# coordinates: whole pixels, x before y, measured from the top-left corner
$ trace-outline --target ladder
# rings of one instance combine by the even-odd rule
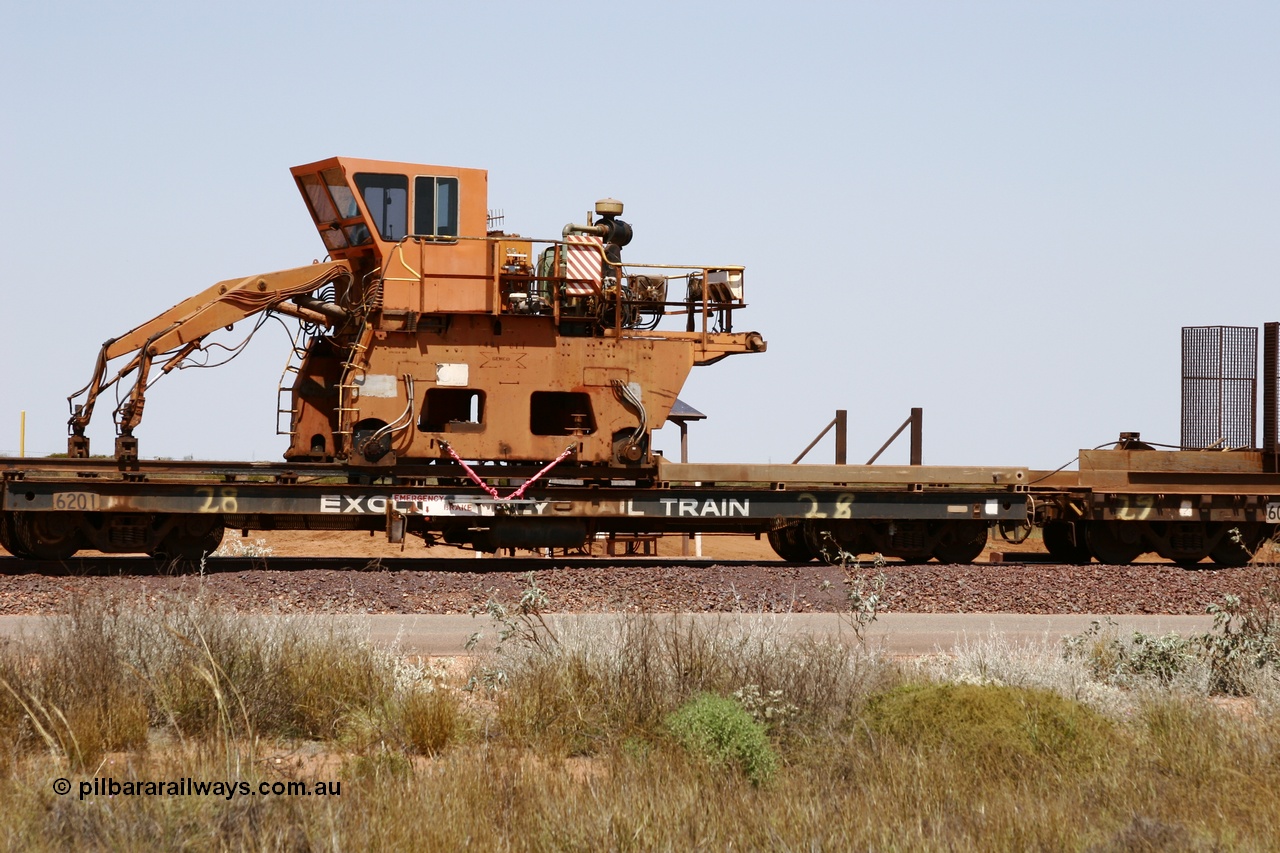
[[[337,408],[338,418],[338,427],[335,433],[335,441],[344,436],[349,449],[352,438],[355,416],[359,410],[354,404],[358,398],[360,388],[354,383],[358,373],[362,376],[367,370],[366,355],[373,336],[373,327],[366,321],[361,327],[343,365],[342,378],[338,386],[339,399]]]
[[[288,356],[277,387],[276,435],[290,435],[291,439],[296,435],[298,412],[293,403],[295,398],[294,393],[297,389],[301,366],[307,352],[306,347],[303,342],[306,334],[304,327],[299,327],[291,342],[291,350]],[[284,414],[289,416],[287,427],[281,428]]]

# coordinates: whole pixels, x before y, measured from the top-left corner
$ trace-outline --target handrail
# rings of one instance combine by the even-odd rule
[[[576,280],[560,274],[566,246],[593,246],[603,264],[612,267],[618,280],[635,277],[635,270],[679,270],[678,274],[660,276],[669,282],[683,277],[691,285],[696,276],[701,281],[700,294],[696,301],[698,314],[701,318],[700,336],[703,348],[710,345],[712,314],[731,311],[746,307],[745,294],[717,300],[711,297],[713,286],[710,280],[714,272],[737,278],[736,286],[742,287],[745,267],[737,264],[720,265],[635,263],[610,260],[599,240],[581,241],[503,235],[467,236],[407,235],[397,241],[381,272],[383,282],[407,282],[422,286],[426,276],[424,253],[420,251],[417,264],[412,264],[404,254],[405,245],[411,242],[421,246],[476,241],[494,245],[505,242],[518,242],[530,244],[530,258],[546,251],[534,251],[532,247],[544,245],[556,249],[553,270],[558,274],[551,276],[502,273],[499,269],[482,277],[491,282],[494,313],[518,313],[503,310],[501,283],[504,277],[532,282],[550,282],[550,309],[557,322],[564,316],[561,309],[564,296],[557,285]],[[601,285],[591,281],[597,297],[616,300],[619,307],[612,324],[614,337],[621,337],[624,331],[622,306],[647,305],[662,306],[661,317],[693,315],[695,301],[688,298],[678,301],[637,300],[625,298],[620,288],[614,292],[604,290]],[[391,275],[391,269],[397,265],[409,275]],[[684,310],[667,311],[667,306],[684,306]],[[687,331],[694,332],[692,318]],[[442,278],[459,278],[445,273]]]
[[[533,238],[515,234],[477,237],[473,236],[406,235],[397,242],[397,249],[408,241],[427,243],[448,244],[460,241],[505,242],[515,241],[553,245],[588,245],[561,239]],[[603,260],[613,266],[621,267],[625,266],[658,269],[710,270],[745,271],[745,266],[732,264],[717,265],[695,264],[666,264],[626,263],[610,261],[604,254],[602,244],[594,244],[601,255]],[[409,280],[407,279],[387,279],[391,280]]]

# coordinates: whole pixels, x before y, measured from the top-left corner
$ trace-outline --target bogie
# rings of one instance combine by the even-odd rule
[[[1129,564],[1148,549],[1144,543],[1140,522],[1093,521],[1088,523],[1085,538],[1089,550],[1099,563],[1110,565],[1125,565]]]
[[[159,536],[156,544],[147,550],[150,555],[161,560],[174,560],[197,562],[215,552],[221,544],[225,531],[222,515],[182,515],[171,517],[166,532]]]
[[[59,513],[17,512],[10,515],[11,537],[17,553],[30,559],[60,561],[71,558],[82,546],[80,527],[80,513]]]
[[[981,555],[988,541],[989,525],[979,520],[929,521],[906,519],[898,521],[806,522],[795,528],[800,533],[793,534],[816,559],[829,563],[841,563],[861,555],[877,555],[901,559],[908,563],[924,563],[932,557],[943,563],[954,564],[970,564]]]
[[[786,562],[804,563],[813,561],[816,556],[809,548],[804,538],[802,528],[797,525],[786,525],[768,531],[767,538],[770,545],[776,554]]]
[[[1216,544],[1210,550],[1210,556],[1217,565],[1224,567],[1242,567],[1251,561],[1266,539],[1268,533],[1262,524],[1224,524],[1224,529]]]
[[[935,557],[942,563],[955,564],[971,564],[985,549],[989,535],[989,526],[983,521],[949,521],[940,523],[933,552]]]
[[[1046,522],[1042,529],[1043,542],[1048,553],[1056,559],[1067,564],[1085,564],[1091,562],[1091,555],[1085,537],[1085,525],[1083,521],[1077,522],[1054,519]]]

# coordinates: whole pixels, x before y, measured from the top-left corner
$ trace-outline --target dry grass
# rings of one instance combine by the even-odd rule
[[[0,659],[0,717],[5,735],[0,751],[14,756],[45,748],[81,769],[92,767],[106,752],[144,749],[150,731],[162,729],[181,741],[215,738],[250,742],[259,737],[336,738],[351,715],[383,707],[394,693],[395,666],[389,657],[365,644],[353,626],[334,620],[319,628],[298,619],[237,617],[213,611],[202,602],[167,599],[149,602],[74,600],[68,614],[48,620],[41,641],[10,649]]]
[[[82,602],[40,640],[0,652],[0,672],[11,689],[0,695],[0,836],[7,847],[30,849],[609,849],[919,849],[1264,850],[1280,835],[1280,714],[1267,698],[1223,701],[1209,695],[1204,672],[1162,678],[1160,666],[1116,679],[1056,647],[971,644],[946,657],[903,665],[852,646],[791,640],[782,630],[701,625],[680,617],[637,615],[572,632],[555,625],[536,641],[521,631],[465,673],[398,660],[367,647],[353,629],[336,621],[319,629],[210,611],[197,600],[152,603]],[[59,776],[152,779],[341,781],[340,796],[63,796],[49,789]]]
[[[455,693],[445,687],[428,690],[416,690],[405,694],[393,706],[391,717],[393,730],[406,751],[416,754],[430,756],[439,755],[452,745],[465,739],[470,733],[470,727]]]

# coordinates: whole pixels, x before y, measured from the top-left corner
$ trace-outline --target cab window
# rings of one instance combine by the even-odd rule
[[[298,175],[297,180],[327,247],[330,251],[343,249],[368,243],[371,237],[357,206],[355,196],[347,185],[340,169],[327,169],[318,173]]]
[[[456,237],[458,233],[458,178],[417,176],[414,183],[414,234],[420,236],[439,236]]]
[[[356,185],[373,221],[373,225],[382,240],[393,242],[401,240],[407,232],[408,178],[403,175],[368,173],[359,173],[354,176]]]

